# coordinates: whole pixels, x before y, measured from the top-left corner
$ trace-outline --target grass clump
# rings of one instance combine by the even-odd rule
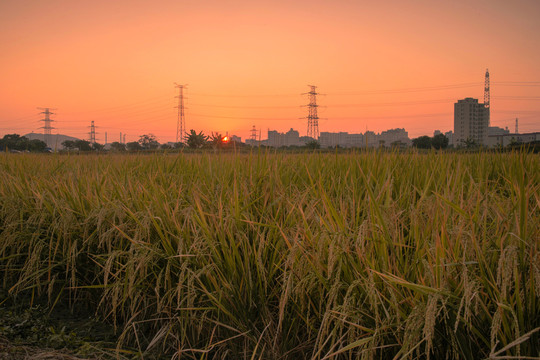
[[[131,346],[142,356],[154,353],[192,359],[384,359],[433,358],[466,359],[538,356],[540,339],[540,229],[540,163],[537,155],[518,153],[480,153],[476,154],[367,152],[342,154],[208,154],[88,156],[0,156],[0,270],[7,299],[45,300],[50,306],[85,307],[119,329],[118,347]]]

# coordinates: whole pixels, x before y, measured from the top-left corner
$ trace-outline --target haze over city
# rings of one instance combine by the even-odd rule
[[[215,131],[248,138],[253,124],[265,133],[267,129],[286,131],[292,127],[306,134],[307,98],[308,84],[317,85],[320,122],[319,131],[378,132],[392,128],[405,128],[411,137],[453,129],[453,103],[466,97],[482,99],[485,69],[489,68],[491,76],[491,125],[511,128],[518,117],[521,132],[538,131],[540,126],[540,22],[540,2],[533,0],[506,1],[494,0],[439,2],[425,0],[372,2],[344,1],[148,1],[9,1],[0,2],[0,110],[0,134],[42,132],[38,107],[55,108],[55,132],[87,139],[91,120],[98,126],[98,141],[103,142],[105,131],[113,142],[121,131],[132,141],[142,134],[153,132],[161,142],[176,140],[176,83],[188,84],[186,92],[186,128],[208,133]]]

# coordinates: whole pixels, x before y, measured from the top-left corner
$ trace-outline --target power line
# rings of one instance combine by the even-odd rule
[[[540,96],[498,96],[493,98],[503,100],[516,100],[535,101],[540,100]]]
[[[298,120],[298,118],[282,118],[260,117],[249,117],[227,116],[222,116],[205,114],[191,113],[192,116],[203,117],[211,118],[224,119],[248,120],[284,120],[282,121]]]
[[[252,94],[248,95],[232,94],[218,94],[200,93],[194,92],[196,93],[190,93],[191,95],[202,96],[213,97],[240,98],[250,98],[271,97],[298,97],[298,94]]]
[[[454,89],[478,86],[481,83],[463,83],[461,84],[455,84],[413,88],[401,88],[353,92],[341,92],[339,91],[329,94],[330,96],[341,95],[385,94],[440,90]],[[113,112],[121,112],[125,110],[130,110],[130,113],[137,113],[141,111],[136,108],[147,108],[152,109],[166,107],[170,100],[163,101],[163,97],[159,96],[141,100],[135,103],[90,110],[83,112],[75,112],[74,115],[83,113],[102,112],[112,113]],[[248,98],[281,97],[296,97],[299,95],[293,94],[253,94],[249,95],[231,94],[221,94],[191,93],[194,95],[212,97],[225,97]],[[494,82],[495,85],[510,86],[540,86],[540,82]],[[233,108],[259,108],[259,106],[239,106],[204,104],[195,104],[199,106]],[[260,106],[260,108],[281,108],[280,106]],[[295,108],[297,106],[283,106],[282,108]],[[153,104],[164,104],[162,106],[147,106]]]
[[[512,86],[540,86],[540,81],[524,81],[520,82],[512,81],[498,81],[500,82],[496,82],[492,83],[495,85]]]
[[[133,108],[113,111],[99,115],[102,117],[108,115],[112,115],[115,113],[119,113],[119,115],[126,115],[135,116],[141,114],[153,113],[154,112],[170,110],[172,103],[172,97],[170,102],[157,105],[146,106],[142,108],[138,109]],[[77,112],[75,113],[66,113],[66,116],[79,116],[83,115],[92,114],[92,112]],[[78,121],[81,122],[87,122],[85,121]],[[91,115],[94,116],[96,115]]]
[[[173,98],[165,99],[161,96],[139,101],[130,105],[123,105],[72,113],[74,115],[83,116],[91,113],[100,112],[100,118],[116,116],[120,120],[114,124],[122,127],[117,129],[137,129],[138,125],[148,124],[148,122],[164,120],[172,115],[169,111]],[[333,93],[330,96],[374,94],[397,94],[401,93],[457,89],[477,86],[481,83],[461,83],[436,86],[399,88],[379,90]],[[360,108],[395,107],[413,105],[423,105],[449,102],[454,103],[456,98],[424,100],[354,103],[346,103],[330,104],[330,108]],[[202,102],[191,104],[196,107],[206,108],[240,109],[253,110],[252,114],[256,115],[256,110],[279,109],[295,109],[300,107],[296,105],[257,105],[211,104]],[[220,119],[277,121],[294,121],[298,118],[285,117],[251,116],[228,116],[196,113],[192,116]],[[245,98],[271,98],[298,97],[298,94],[251,94],[247,95],[235,94],[215,94],[193,93],[193,95],[204,97]],[[533,87],[540,86],[540,81],[500,81],[491,83],[497,86],[522,87]],[[418,115],[363,117],[337,117],[332,119],[392,119],[434,116],[447,116],[445,115],[417,114]],[[540,96],[501,95],[492,97],[498,101],[540,101]],[[64,121],[52,120],[49,115],[49,123],[42,119],[38,120],[44,123],[44,136],[53,129],[52,122],[67,123],[87,123],[87,120],[74,120]],[[540,111],[522,110],[499,110],[495,114],[540,114]],[[35,115],[21,117],[17,119],[5,120],[11,122],[34,118]],[[316,113],[317,129],[320,119]],[[484,82],[484,92],[486,89],[486,82]],[[67,129],[76,128],[67,126]],[[319,106],[315,103],[317,111]],[[117,127],[108,127],[114,129]]]
[[[451,103],[455,102],[455,98],[447,98],[443,99],[424,100],[414,101],[384,102],[372,103],[331,104],[327,105],[332,108],[355,108],[378,107],[400,106],[433,104],[440,103]],[[159,116],[160,119],[171,116],[166,114],[168,106],[155,106],[144,111],[139,111],[123,113],[123,117],[137,118],[141,119],[140,121],[124,120],[130,124],[137,123],[142,123],[150,119],[156,119],[156,117],[149,117],[148,115],[157,113],[164,114]],[[276,118],[260,117],[240,117],[218,116],[207,114],[200,114],[194,113],[191,115],[196,116],[218,118],[243,119],[272,120]],[[493,96],[494,99],[503,101],[510,100],[538,100],[538,97],[517,97]],[[253,109],[256,107],[248,106],[223,106],[217,105],[213,107],[220,108],[218,107],[241,109]],[[88,120],[70,120],[69,123],[86,123]],[[265,108],[281,108],[276,106],[276,107],[269,106],[267,107],[260,107],[261,111]],[[300,106],[289,106],[284,108],[292,108],[290,109],[300,108]],[[69,122],[67,121],[56,121],[60,123]],[[282,120],[288,120],[292,118],[285,118]]]
[[[373,120],[396,119],[414,118],[427,117],[433,117],[450,116],[454,115],[451,113],[430,113],[426,114],[403,115],[387,116],[366,116],[344,117],[332,117],[332,119],[337,120]]]
[[[157,97],[152,97],[147,99],[141,100],[134,103],[122,105],[118,105],[114,106],[95,109],[89,110],[84,111],[84,113],[90,113],[106,111],[109,112],[121,111],[123,109],[131,109],[142,106],[147,106],[144,104],[149,103],[158,103],[163,101],[163,96],[155,96]],[[76,114],[80,112],[78,112],[73,113]]]
[[[285,109],[300,108],[300,106],[242,106],[220,105],[203,104],[195,103],[190,103],[191,105],[196,106],[208,107],[217,108],[222,108],[243,109],[269,109],[280,108]]]

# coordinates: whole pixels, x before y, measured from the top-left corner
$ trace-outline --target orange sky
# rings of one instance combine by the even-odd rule
[[[261,129],[265,139],[267,128],[285,131],[292,127],[306,135],[306,110],[307,97],[300,94],[309,90],[306,84],[315,84],[324,96],[319,96],[320,131],[377,132],[390,128],[405,127],[411,137],[432,133],[436,129],[447,131],[453,128],[453,102],[466,96],[482,99],[485,68],[490,68],[492,87],[492,125],[514,127],[515,118],[520,117],[520,131],[540,131],[540,0],[456,0],[452,1],[408,0],[363,1],[359,0],[311,1],[225,1],[221,0],[157,1],[118,0],[113,1],[1,0],[0,7],[0,134],[41,132],[37,107],[57,108],[54,125],[60,133],[86,139],[91,120],[98,126],[98,141],[103,142],[106,131],[109,142],[118,140],[119,132],[127,133],[127,141],[137,140],[140,134],[154,133],[161,142],[174,141],[176,132],[175,82],[188,84],[186,119],[188,129],[236,134],[245,139],[253,125]]]

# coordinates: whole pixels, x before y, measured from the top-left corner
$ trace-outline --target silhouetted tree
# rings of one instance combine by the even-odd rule
[[[186,133],[187,137],[187,144],[190,148],[194,148],[194,149],[203,147],[206,143],[208,139],[208,135],[207,137],[202,131],[197,134],[193,129],[188,133]]]
[[[407,145],[406,143],[400,140],[396,140],[396,141],[391,142],[391,148],[396,149],[401,149],[406,147]]]
[[[216,132],[217,133],[212,132],[211,136],[210,136],[208,141],[212,146],[214,148],[220,148],[224,146],[224,138],[221,134]]]
[[[92,146],[93,149],[97,151],[101,151],[103,150],[105,145],[97,143],[93,143]]]
[[[436,149],[444,149],[448,147],[449,139],[443,134],[437,134],[432,138],[431,143],[432,147]]]
[[[0,143],[2,150],[24,150],[20,148],[24,145],[24,138],[17,134],[6,134],[0,141]]]
[[[61,145],[68,150],[72,150],[76,148],[75,141],[71,140],[66,140],[62,142]]]
[[[172,148],[172,146],[166,143],[163,144],[159,147],[164,150],[168,150]]]
[[[432,145],[432,139],[428,136],[422,136],[414,139],[412,139],[412,143],[413,147],[419,148],[422,149],[430,149]]]
[[[29,144],[28,150],[34,152],[43,152],[47,148],[47,144],[45,142],[38,139],[32,139],[34,140],[30,140],[28,146]]]
[[[36,139],[34,140],[30,140],[26,137],[15,134],[6,134],[0,141],[0,150],[34,151],[43,151],[46,147],[45,142]]]
[[[320,146],[319,142],[315,140],[311,140],[305,144],[305,147],[308,149],[319,149],[320,147]]]
[[[43,151],[47,146],[43,141],[39,140],[28,140],[28,138],[24,136],[20,136],[19,134],[6,134],[0,141],[0,150],[34,151]]]
[[[135,141],[133,142],[128,142],[126,145],[127,150],[130,151],[138,151],[143,150],[143,148],[139,142]]]
[[[139,144],[141,145],[142,149],[147,150],[157,149],[159,147],[159,143],[156,138],[153,134],[144,134],[146,135],[141,135],[138,141]]]
[[[74,143],[75,147],[79,149],[79,151],[91,151],[92,149],[91,144],[89,141],[83,140],[75,140]]]
[[[111,146],[111,150],[119,152],[125,151],[126,149],[126,145],[119,142],[114,142],[109,146]]]
[[[461,140],[461,144],[468,149],[474,149],[480,147],[480,144],[475,141],[477,140],[470,138],[465,139],[467,140]]]

